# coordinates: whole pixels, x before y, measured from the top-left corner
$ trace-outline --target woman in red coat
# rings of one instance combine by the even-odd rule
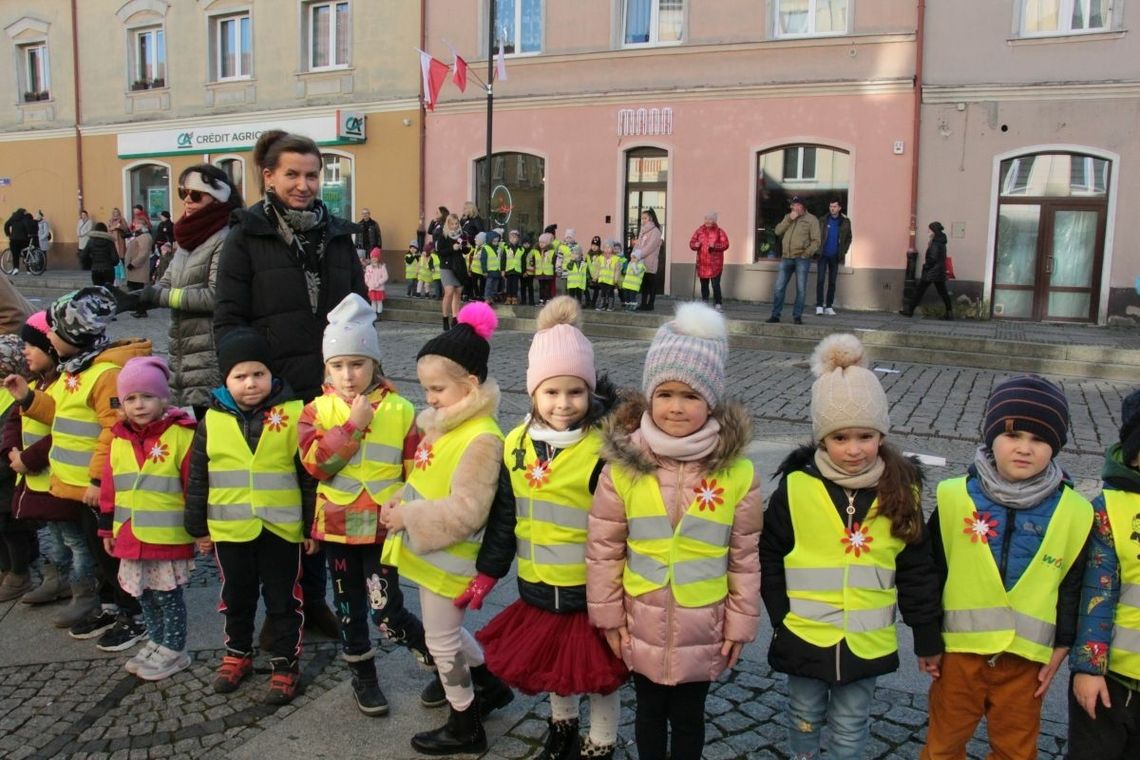
[[[690,240],[690,248],[697,253],[696,264],[696,272],[701,284],[702,301],[708,303],[710,281],[716,310],[722,310],[721,278],[724,262],[724,253],[729,246],[729,240],[724,230],[717,225],[717,212],[708,212],[704,218],[704,222],[693,234]]]

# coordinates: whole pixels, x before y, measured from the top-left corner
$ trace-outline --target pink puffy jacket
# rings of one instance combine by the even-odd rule
[[[746,497],[737,505],[730,537],[728,572],[729,595],[722,602],[700,608],[679,607],[668,587],[636,597],[625,595],[622,583],[628,529],[624,505],[614,489],[608,464],[600,477],[589,517],[586,559],[588,608],[591,623],[604,630],[626,626],[631,638],[622,655],[629,668],[659,684],[668,685],[689,682],[714,680],[725,668],[728,660],[720,654],[724,641],[752,642],[757,634],[761,607],[758,544],[763,518],[758,482],[755,477]],[[636,429],[645,404],[639,400],[626,402],[607,422],[603,455],[606,460],[656,477],[673,526],[677,525],[702,477],[723,467],[743,454],[751,438],[751,422],[746,409],[732,402],[723,403],[712,415],[721,423],[721,439],[715,451],[703,462],[681,462],[655,456]]]

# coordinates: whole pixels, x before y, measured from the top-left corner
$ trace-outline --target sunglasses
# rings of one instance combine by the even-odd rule
[[[180,186],[177,190],[177,194],[180,200],[185,201],[188,199],[193,203],[197,203],[201,201],[203,197],[207,194],[197,190],[191,190]]]

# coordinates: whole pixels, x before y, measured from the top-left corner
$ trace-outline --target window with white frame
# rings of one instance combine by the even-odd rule
[[[1110,0],[1021,0],[1021,31],[1023,35],[1030,36],[1078,33],[1104,31],[1109,28],[1111,20]]]
[[[50,72],[48,56],[48,50],[46,42],[37,42],[19,46],[18,50],[20,59],[20,71],[22,94],[20,99],[24,102],[32,102],[50,99]]]
[[[495,24],[497,31],[496,46],[501,39],[505,55],[541,52],[542,44],[542,0],[495,0]]]
[[[623,40],[624,45],[647,45],[678,43],[683,40],[684,0],[625,0]]]
[[[337,2],[308,2],[305,7],[305,45],[307,52],[307,68],[311,70],[346,67],[349,61],[350,19],[350,3],[342,0]]]
[[[150,28],[133,30],[131,34],[132,42],[132,52],[131,67],[132,75],[131,90],[142,90],[166,86],[166,61],[165,34],[162,27],[152,27]]]
[[[811,181],[816,179],[816,146],[792,146],[784,149],[784,157],[782,179],[786,181],[790,180]]]
[[[847,34],[848,22],[849,0],[777,0],[775,4],[776,12],[776,36],[783,37],[836,35]]]
[[[252,76],[252,49],[251,18],[248,13],[215,17],[212,24],[213,38],[213,46],[215,51],[214,80],[244,79]]]

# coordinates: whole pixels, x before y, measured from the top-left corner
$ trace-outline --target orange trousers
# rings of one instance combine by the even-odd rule
[[[1037,744],[1043,700],[1032,696],[1039,685],[1037,677],[1042,665],[1012,654],[1001,654],[991,666],[990,656],[967,653],[948,653],[943,654],[940,678],[933,682],[929,694],[929,724],[926,744],[920,756],[922,760],[965,760],[967,745],[983,716],[988,718],[989,760],[1034,760],[1038,755]]]

